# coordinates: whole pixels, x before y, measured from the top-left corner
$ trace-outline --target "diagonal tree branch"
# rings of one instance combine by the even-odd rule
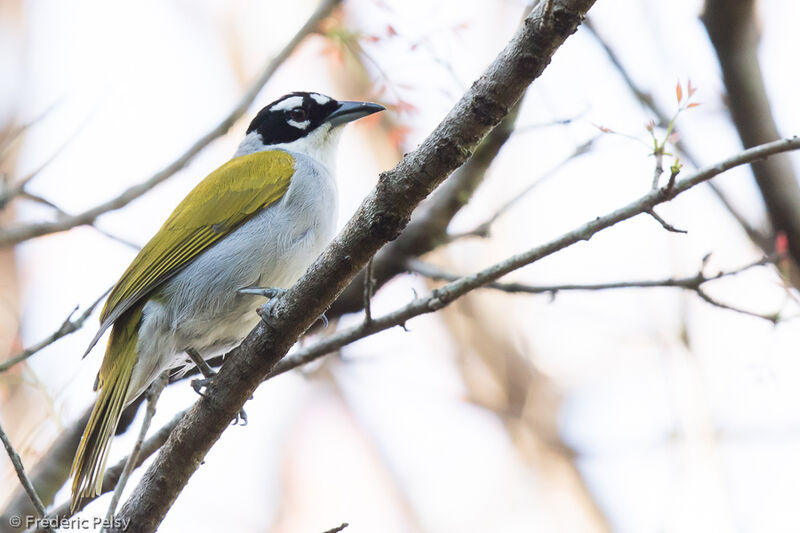
[[[215,127],[199,139],[177,159],[145,181],[131,187],[116,197],[81,213],[53,221],[36,223],[0,230],[0,248],[14,245],[29,239],[49,234],[68,230],[78,226],[91,224],[104,213],[121,208],[144,194],[182,169],[201,151],[210,143],[227,132],[247,110],[263,87],[279,67],[308,35],[315,31],[321,21],[328,16],[342,0],[324,0],[303,26],[279,53],[269,61],[260,75],[253,83],[230,113]]]
[[[230,356],[210,385],[207,396],[195,403],[172,434],[118,515],[121,520],[130,519],[129,533],[155,530],[203,458],[263,379],[303,332],[315,321],[383,244],[396,237],[408,222],[413,209],[456,168],[464,163],[491,128],[497,125],[519,99],[527,87],[546,67],[556,49],[574,32],[594,0],[561,0],[548,5],[550,15],[543,20],[541,8],[530,14],[512,40],[419,148],[405,157],[393,170],[382,174],[374,191],[367,197],[351,220],[304,276],[264,313],[265,318]]]
[[[757,23],[756,4],[754,0],[706,0],[704,12],[701,17],[718,57],[727,94],[728,108],[743,145],[747,148],[780,138],[771,108],[757,55],[760,33]],[[783,156],[753,163],[752,168],[756,183],[762,194],[773,227],[776,232],[784,232],[788,238],[789,250],[795,264],[800,264],[800,187],[789,157]]]
[[[673,187],[652,191],[625,207],[591,221],[551,242],[505,260],[475,274],[461,277],[454,276],[452,282],[424,297],[416,299],[400,309],[350,328],[339,331],[280,360],[263,380],[269,379],[302,366],[357,340],[396,326],[401,326],[413,317],[437,311],[454,300],[480,287],[511,288],[512,291],[533,292],[556,290],[597,290],[627,288],[672,287],[695,289],[707,282],[735,275],[755,267],[774,263],[777,257],[766,257],[735,269],[708,276],[702,272],[690,277],[651,281],[611,283],[592,285],[563,285],[542,288],[542,291],[512,284],[500,284],[494,281],[506,274],[583,240],[588,240],[596,233],[623,221],[647,212],[653,206],[670,200],[679,194],[730,169],[783,151],[800,149],[800,138],[792,138],[772,143],[749,150],[693,174]],[[180,413],[145,442],[139,463],[162,445],[188,410]],[[103,493],[110,490],[127,460],[123,459],[119,464],[109,469],[104,479]],[[69,517],[69,505],[65,504],[49,516]],[[434,271],[432,277],[452,278]]]
[[[468,292],[487,285],[507,274],[581,241],[587,241],[597,233],[618,223],[647,212],[655,206],[671,200],[678,195],[732,168],[758,160],[773,154],[800,149],[800,137],[794,137],[758,146],[744,151],[713,166],[704,168],[679,182],[671,189],[663,188],[654,190],[623,207],[589,222],[545,244],[506,259],[474,274],[460,277],[444,286],[433,290],[429,295],[415,299],[404,307],[370,321],[337,332],[280,360],[273,368],[268,377],[272,377],[301,366],[357,340],[387,329],[400,325],[417,316],[437,311]],[[739,270],[756,266],[767,260],[763,259]],[[733,272],[719,276],[733,275]]]
[[[62,231],[78,225],[93,223],[96,217],[105,212],[122,207],[172,175],[186,164],[209,143],[226,132],[246,111],[262,88],[278,68],[307,36],[316,30],[320,24],[342,0],[324,0],[292,39],[266,66],[225,120],[198,141],[172,164],[146,181],[129,189],[117,198],[79,215],[69,216],[52,223],[37,224],[4,230],[0,229],[0,248],[34,237],[58,231]],[[47,454],[42,464],[34,468],[34,484],[38,487],[46,486],[49,501],[66,480],[70,464],[88,416],[88,412],[62,434]],[[59,329],[45,339],[5,361],[0,363],[0,373],[31,356],[66,335],[80,329],[103,296],[76,318],[68,317]],[[17,493],[1,516],[30,514],[33,510],[25,499],[25,495]],[[116,434],[125,430],[135,414],[141,402],[137,401],[126,409]]]
[[[172,431],[187,411],[181,411],[173,417],[171,421],[160,428],[142,443],[134,465],[138,467],[164,444]],[[120,460],[116,465],[107,469],[103,479],[103,484],[101,490],[101,495],[113,491],[125,467],[130,459],[130,455]],[[69,518],[82,509],[96,498],[90,498],[83,501],[74,514],[70,509],[70,502],[68,501],[58,507],[48,514],[47,519],[57,519]],[[66,462],[70,463],[74,452],[74,447]],[[4,517],[12,516],[9,512]],[[34,528],[30,531],[40,531]]]
[[[0,425],[0,440],[4,446],[20,482],[24,488],[34,507],[39,518],[44,518],[46,514],[46,510],[43,503],[40,498],[24,469],[20,456],[13,447],[7,435]],[[50,528],[46,528],[45,531],[51,531]]]
[[[447,226],[460,207],[466,204],[471,195],[483,179],[489,166],[513,131],[516,115],[516,107],[503,121],[489,133],[470,159],[450,177],[446,183],[454,185],[439,188],[428,204],[422,206],[413,216],[410,225],[398,239],[388,244],[377,257],[391,257],[392,261],[386,260],[387,272],[379,285],[374,282],[370,285],[372,292],[394,275],[402,273],[401,263],[395,263],[394,259],[402,255],[395,246],[404,250],[418,250],[419,255],[429,251],[434,244],[447,242]],[[69,465],[86,420],[85,416],[74,422],[59,439],[59,447],[54,446],[46,455],[48,467],[42,472],[45,479],[40,480],[38,464],[35,471],[34,484],[38,488],[42,482],[53,486],[53,493],[59,489],[65,480]],[[7,361],[0,364],[0,372],[22,359],[27,357],[59,338],[67,332],[63,327],[48,338]],[[361,274],[337,301],[345,304],[327,312],[331,318],[341,316],[341,309],[352,307],[356,311],[359,305],[346,301],[354,294],[353,289],[362,279]],[[139,406],[139,402],[125,410],[125,421],[120,423],[117,434],[124,432]],[[14,509],[21,509],[26,500],[23,492],[13,499],[20,504],[8,507],[5,513],[22,514]],[[171,382],[178,381],[194,375],[194,370],[172,377]],[[222,356],[209,361],[212,366],[218,367],[222,362]],[[57,458],[50,462],[50,454],[62,449],[72,451],[58,452]],[[361,306],[364,302],[363,289],[369,285],[364,284],[361,289]],[[79,320],[74,320],[70,323],[77,327],[83,323]],[[418,214],[424,222],[416,222]],[[433,212],[439,213],[432,216],[428,214]],[[33,510],[27,509],[28,514]]]
[[[61,338],[75,332],[81,328],[97,306],[111,289],[110,288],[84,310],[74,321],[72,317],[77,310],[77,307],[67,317],[58,329],[39,342],[23,350],[19,353],[0,363],[0,373],[3,373],[15,365],[25,360]]]
[[[730,277],[759,266],[773,265],[780,260],[780,256],[765,257],[738,268],[719,272],[709,276],[702,269],[692,276],[678,277],[650,280],[635,280],[593,283],[572,283],[545,285],[534,285],[512,282],[497,282],[487,283],[484,287],[510,293],[541,294],[552,294],[564,291],[598,291],[635,288],[679,288],[689,290],[695,290],[706,283],[726,277]],[[435,265],[416,259],[412,259],[406,262],[408,270],[433,280],[446,281],[455,281],[464,276],[448,272]]]

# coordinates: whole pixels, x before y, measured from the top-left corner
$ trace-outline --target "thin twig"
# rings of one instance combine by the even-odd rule
[[[652,209],[646,212],[653,218],[666,230],[670,232],[686,234],[689,231],[685,230],[679,229],[669,223],[655,212],[656,211]],[[665,190],[671,189],[671,185],[670,187],[669,184]]]
[[[328,16],[342,0],[324,0],[303,26],[287,44],[265,67],[231,112],[215,127],[198,140],[178,158],[148,179],[131,187],[116,197],[79,214],[55,221],[41,222],[10,228],[0,232],[0,247],[15,245],[26,240],[48,234],[67,230],[79,226],[93,223],[102,214],[121,208],[150,190],[173,175],[185,166],[212,141],[225,134],[248,109],[266,83],[282,63],[286,60],[305,37],[315,31],[321,21]]]
[[[384,330],[400,325],[417,316],[437,311],[468,292],[492,282],[509,273],[559,251],[580,241],[587,241],[595,234],[616,224],[652,210],[657,205],[669,201],[686,191],[728,170],[777,153],[800,149],[800,137],[792,137],[764,144],[741,152],[712,166],[699,170],[680,181],[669,191],[664,188],[652,191],[625,206],[605,215],[594,219],[571,231],[545,244],[506,259],[474,274],[460,278],[432,291],[428,296],[417,298],[405,306],[380,317],[374,318],[370,324],[362,324],[342,330],[311,345],[300,349],[279,361],[268,375],[266,379],[303,365],[354,341]]]
[[[709,296],[702,287],[709,282],[736,275],[758,266],[773,265],[782,259],[781,255],[766,256],[761,259],[738,268],[726,271],[721,271],[714,275],[706,275],[702,267],[694,276],[678,278],[672,277],[658,280],[624,281],[597,283],[575,284],[533,285],[528,284],[509,282],[494,282],[486,284],[484,288],[498,290],[509,293],[540,294],[548,294],[553,295],[563,291],[598,291],[618,289],[647,288],[678,288],[695,292],[702,299],[708,303],[720,308],[729,310],[766,320],[774,324],[778,323],[781,319],[780,313],[762,314],[745,310],[722,303]],[[416,259],[409,259],[406,264],[410,272],[417,273],[431,279],[445,281],[455,281],[463,277],[456,274],[445,271],[439,267]]]
[[[12,445],[8,437],[0,423],[0,439],[2,441],[20,482],[28,495],[40,519],[46,517],[46,510],[44,505],[25,471],[20,457]],[[45,527],[45,531],[52,531],[49,527]]]
[[[529,193],[557,174],[564,166],[572,160],[591,151],[599,136],[595,136],[578,146],[569,154],[539,177],[519,192],[514,195],[506,202],[497,209],[488,219],[471,230],[463,233],[453,234],[449,236],[450,240],[454,240],[468,236],[487,237],[492,225],[504,214]]]
[[[11,199],[25,192],[25,186],[36,177],[62,153],[77,136],[73,135],[54,152],[38,167],[19,180],[9,186],[4,190],[0,192],[0,209],[4,208]]]
[[[148,430],[156,410],[156,404],[160,395],[168,381],[168,373],[165,372],[149,386],[146,395],[147,405],[141,427],[135,443],[126,461],[121,474],[118,479],[107,511],[105,523],[110,525],[115,514],[117,506],[129,477],[136,465]]]
[[[641,89],[632,78],[616,53],[599,33],[592,22],[591,18],[587,18],[582,25],[587,29],[604,51],[615,68],[635,98],[655,115],[658,123],[662,125],[668,123],[670,119],[666,112],[660,108],[650,93]],[[756,228],[750,224],[742,213],[735,206],[719,186],[713,182],[707,183],[715,195],[752,241],[764,251],[769,253],[772,240],[765,232]],[[700,162],[682,141],[679,139],[672,143],[686,161],[696,168],[700,168]]]
[[[187,410],[184,410],[174,416],[170,422],[163,426],[143,443],[137,458],[135,466],[137,467],[160,448],[167,439],[180,420],[185,414]],[[121,460],[114,466],[106,470],[104,477],[100,496],[113,490],[123,470],[127,464],[129,456]],[[70,502],[68,501],[58,507],[48,515],[47,519],[68,518],[78,512],[99,496],[92,496],[82,500],[79,507],[72,512],[70,509]],[[37,528],[31,528],[29,532],[37,531]]]
[[[74,332],[81,328],[97,306],[110,291],[110,287],[98,298],[82,313],[74,321],[71,316],[77,311],[77,307],[74,309],[57,330],[41,341],[25,349],[21,352],[5,361],[0,364],[0,373],[5,372],[15,365],[25,360],[43,349],[61,338]]]
[[[58,99],[52,103],[40,113],[31,120],[15,129],[7,135],[0,139],[0,161],[4,158],[8,150],[11,146],[19,137],[23,133],[41,121],[55,109],[62,99]]]
[[[719,272],[713,275],[706,275],[702,268],[694,276],[680,277],[674,277],[652,280],[639,280],[591,283],[556,284],[548,285],[537,285],[509,282],[497,282],[487,283],[484,287],[511,293],[544,294],[566,291],[596,291],[620,289],[645,288],[655,288],[662,287],[695,290],[706,283],[728,277],[734,276],[759,266],[773,265],[781,260],[781,256],[767,256],[738,268]],[[435,265],[416,259],[411,259],[406,262],[408,270],[434,280],[447,281],[455,281],[464,277],[457,274],[446,271]]]
[[[365,323],[369,323],[372,319],[371,306],[371,301],[373,294],[375,279],[374,281],[373,268],[373,256],[368,262],[365,268],[364,293],[364,305],[365,317],[364,319]]]
[[[700,287],[693,289],[701,299],[714,306],[749,316],[766,320],[776,325],[781,319],[780,313],[768,314],[762,314],[739,308],[720,302],[713,298]]]
[[[27,199],[46,206],[56,211],[57,215],[63,218],[72,216],[60,207],[51,201],[41,196],[26,190],[19,191],[19,197]],[[138,244],[113,234],[99,227],[95,221],[89,225],[90,227],[102,235],[110,239],[120,243],[134,250],[138,251],[142,248]]]

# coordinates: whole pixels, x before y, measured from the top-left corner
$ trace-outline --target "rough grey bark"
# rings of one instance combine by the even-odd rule
[[[382,245],[396,237],[406,225],[414,208],[457,167],[463,164],[490,129],[497,125],[519,99],[528,85],[544,70],[556,49],[575,31],[594,0],[547,0],[528,16],[512,40],[418,149],[408,155],[392,170],[381,174],[378,184],[343,230],[297,284],[275,303],[266,317],[231,355],[209,387],[209,394],[197,402],[178,425],[119,514],[121,519],[130,519],[129,533],[155,530],[205,455],[259,384],[295,341],[330,304]]]

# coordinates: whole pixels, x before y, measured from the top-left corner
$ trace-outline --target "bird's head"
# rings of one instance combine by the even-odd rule
[[[382,105],[366,102],[338,101],[321,93],[295,92],[283,96],[263,108],[255,117],[248,128],[246,137],[240,145],[235,155],[239,156],[270,149],[282,149],[308,155],[332,169],[334,153],[343,125],[347,123],[385,109]]]

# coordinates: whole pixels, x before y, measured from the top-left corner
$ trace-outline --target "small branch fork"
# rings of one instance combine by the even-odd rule
[[[574,284],[536,285],[508,282],[490,282],[483,287],[509,293],[546,294],[553,296],[562,291],[595,291],[638,288],[678,288],[695,292],[702,300],[717,307],[766,320],[776,324],[781,320],[780,313],[761,314],[745,310],[722,303],[709,296],[703,286],[709,282],[736,275],[756,267],[777,264],[785,256],[773,255],[764,257],[741,267],[711,275],[705,275],[705,259],[699,271],[693,276],[678,278],[673,277],[659,280],[624,281],[600,283]],[[446,271],[434,265],[415,259],[409,259],[406,263],[409,272],[413,272],[434,280],[445,281],[456,281],[462,277]]]
[[[581,241],[588,240],[595,234],[618,223],[648,212],[657,205],[671,200],[676,196],[730,169],[775,153],[800,149],[800,137],[792,137],[769,143],[742,152],[713,166],[702,169],[675,183],[669,190],[665,188],[652,191],[635,201],[604,216],[596,218],[550,242],[506,259],[474,274],[453,279],[450,283],[433,291],[427,296],[415,299],[404,307],[383,316],[375,318],[369,323],[342,330],[310,346],[300,349],[279,361],[268,375],[267,379],[312,361],[356,340],[395,326],[402,325],[411,318],[438,310],[472,290],[494,282],[500,277]],[[753,267],[774,262],[775,257],[767,257],[739,269],[714,276],[706,276],[701,271],[699,276],[673,281],[674,285],[670,285],[663,281],[651,282],[621,282],[614,285],[596,286],[587,290],[595,290],[639,286],[680,286],[696,291],[703,283],[738,273]],[[699,296],[712,305],[777,322],[777,317],[752,313],[717,302],[701,289]],[[542,291],[588,289],[586,285],[552,287]]]
[[[77,310],[77,307],[69,314],[61,325],[57,330],[41,341],[27,348],[15,355],[0,364],[0,373],[5,372],[15,365],[27,359],[35,354],[63,337],[75,332],[81,328],[97,306],[110,291],[110,287],[77,317],[74,321],[72,317]]]
[[[607,55],[612,65],[616,68],[622,79],[636,99],[654,114],[659,125],[667,124],[670,120],[666,112],[660,108],[650,93],[640,88],[629,73],[616,53],[597,31],[592,22],[591,18],[587,18],[583,25],[596,40]],[[721,189],[713,182],[708,182],[709,187],[726,209],[742,228],[751,240],[759,247],[766,252],[771,250],[773,238],[764,231],[751,225],[744,216]],[[696,168],[700,168],[699,160],[680,139],[672,143],[681,154],[683,158]],[[671,179],[674,183],[674,174]]]
[[[222,395],[213,401],[202,400],[195,404],[174,435],[120,514],[137,517],[141,522],[133,521],[139,531],[155,529],[174,498],[199,464],[202,456],[213,443],[227,424],[226,413],[240,407],[266,371],[259,367],[255,358],[276,354],[282,355],[296,337],[290,319],[302,318],[292,306],[304,309],[309,316],[317,310],[310,304],[320,306],[333,297],[333,288],[320,296],[314,290],[324,283],[331,284],[331,272],[346,280],[344,274],[331,269],[337,252],[354,250],[357,243],[367,242],[372,254],[377,247],[372,241],[348,241],[357,231],[345,231],[316,264],[304,280],[292,289],[280,307],[285,317],[279,323],[290,328],[284,331],[260,325],[219,373],[225,385],[243,385],[220,387]],[[637,200],[602,217],[598,217],[550,242],[509,258],[472,275],[460,278],[395,311],[348,329],[342,330],[285,358],[268,372],[267,377],[274,376],[321,356],[359,338],[405,323],[410,318],[439,310],[464,294],[490,283],[515,270],[583,240],[588,240],[595,234],[618,223],[644,213],[697,185],[731,168],[777,153],[800,148],[800,139],[792,138],[765,144],[742,152],[714,166],[701,170],[678,182],[673,187],[654,190]],[[399,200],[389,173],[382,181],[389,192],[381,192],[380,201]],[[447,170],[466,155],[462,152],[451,150],[447,153]],[[393,235],[394,227],[385,220],[387,227],[375,240],[383,243]],[[353,269],[367,262],[366,252],[359,257],[347,256]],[[163,491],[152,492],[162,482],[168,484]],[[392,215],[391,204],[378,204]],[[308,295],[313,293],[319,302],[315,304]],[[414,206],[420,201],[413,196]]]
[[[676,228],[670,224],[660,216],[652,209],[647,211],[647,214],[657,221],[664,229],[670,232],[686,234],[689,231]]]

